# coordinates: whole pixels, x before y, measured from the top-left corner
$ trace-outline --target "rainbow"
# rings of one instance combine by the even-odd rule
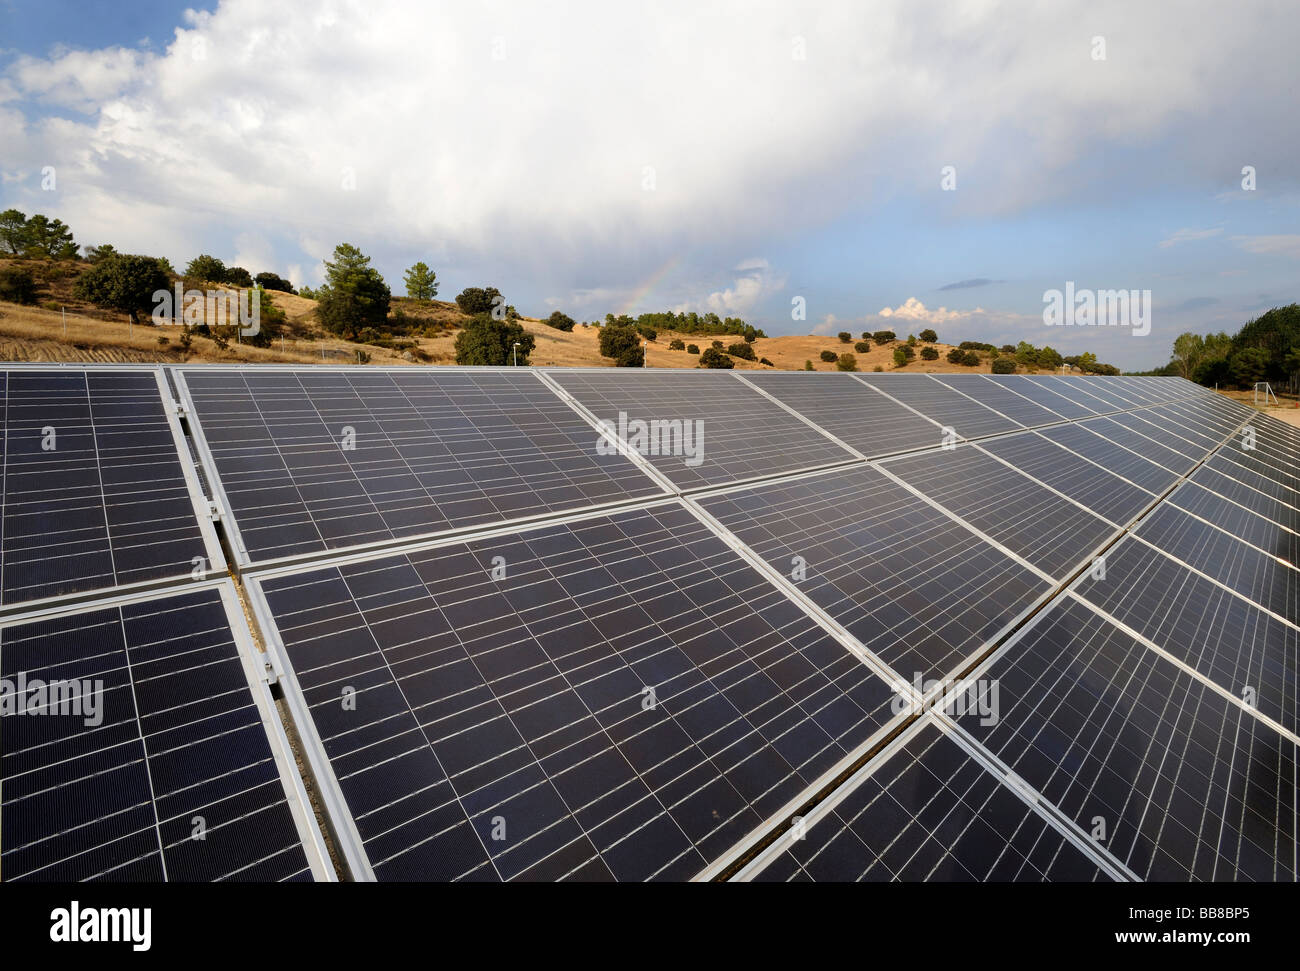
[[[615,312],[615,316],[626,314],[632,316],[632,311],[648,297],[665,277],[680,265],[685,255],[680,253],[668,260],[651,274],[644,282],[637,286],[622,307]],[[659,312],[668,308],[646,307],[646,312]]]

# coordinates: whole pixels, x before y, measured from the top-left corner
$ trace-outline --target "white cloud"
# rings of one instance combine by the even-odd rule
[[[910,297],[897,308],[883,307],[877,315],[888,320],[902,320],[910,323],[921,322],[930,324],[945,323],[986,313],[981,307],[971,311],[949,310],[942,306],[936,309],[928,309],[918,298]]]
[[[1248,252],[1262,255],[1279,254],[1300,259],[1300,234],[1278,234],[1276,235],[1240,235],[1232,236],[1231,240],[1240,248]]]
[[[1158,244],[1160,248],[1168,248],[1182,242],[1197,241],[1217,236],[1224,232],[1220,226],[1215,228],[1201,229],[1181,228],[1168,236]]]

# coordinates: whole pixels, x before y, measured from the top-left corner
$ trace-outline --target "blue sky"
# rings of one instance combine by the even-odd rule
[[[523,312],[544,315],[557,306],[582,320],[628,310],[694,309],[744,317],[772,333],[937,329],[942,339],[1032,340],[1133,368],[1163,364],[1178,332],[1234,329],[1266,308],[1296,301],[1300,264],[1300,138],[1293,120],[1297,21],[1283,3],[1185,4],[1170,13],[1120,3],[1002,4],[741,4],[723,0],[620,9],[579,0],[562,17],[529,4],[263,3],[235,0],[192,10],[182,3],[0,2],[0,205],[61,216],[82,241],[168,256],[179,266],[201,251],[315,286],[323,257],[345,239],[369,252],[396,291],[404,268],[421,258],[438,270],[444,298],[469,285],[497,285]],[[1152,330],[1143,338],[1122,327],[1046,328],[1043,292],[1069,282],[1078,288],[1151,290]],[[791,320],[793,298],[806,302],[807,320]],[[1243,189],[1242,167],[1254,166],[1255,188]],[[944,166],[955,167],[955,189],[942,186]]]

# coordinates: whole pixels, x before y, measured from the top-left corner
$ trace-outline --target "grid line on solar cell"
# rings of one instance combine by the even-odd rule
[[[3,480],[0,522],[0,602],[6,606],[118,586],[190,575],[193,558],[209,556],[154,371],[67,370],[11,370],[3,375]]]
[[[868,457],[933,446],[940,443],[940,429],[937,424],[844,374],[766,371],[760,371],[745,375],[745,380],[751,382]]]
[[[1000,717],[995,725],[981,725],[979,717],[958,717],[959,725],[1086,832],[1093,831],[1099,818],[1105,825],[1104,848],[1144,879],[1169,880],[1247,879],[1290,880],[1296,879],[1296,749],[1293,742],[1071,598],[1055,605],[999,656],[987,672],[1000,686]]]
[[[1112,415],[1084,421],[1080,426],[1103,438],[1120,446],[1173,473],[1176,477],[1185,475],[1194,467],[1197,461],[1161,444],[1153,438],[1143,435],[1124,424],[1125,415]]]
[[[924,680],[945,676],[1051,588],[1044,580],[871,466],[864,465],[797,480],[763,485],[701,498],[699,505],[779,573],[789,576],[797,556],[807,575],[795,585],[887,667],[910,684],[915,672]]]
[[[260,583],[293,671],[378,878],[685,878],[693,875],[877,732],[891,717],[889,688],[684,508],[676,505],[545,527],[508,536],[281,576]],[[355,687],[357,718],[339,709],[341,687]],[[493,580],[488,572],[494,556],[505,557],[507,576]],[[490,838],[498,816],[512,835],[502,842]],[[647,686],[655,688],[654,706],[643,706]]]
[[[1079,455],[1087,457],[1113,473],[1139,487],[1158,495],[1162,493],[1178,479],[1178,474],[1148,460],[1143,456],[1086,427],[1082,422],[1039,429],[1037,433]]]
[[[981,375],[987,380],[1000,386],[1006,387],[1065,418],[1071,420],[1093,416],[1095,412],[1060,394],[1039,380],[1026,375]]]
[[[419,370],[407,372],[183,372],[243,545],[254,560],[333,550],[548,514],[653,495],[662,491],[622,454],[599,454],[597,432],[532,373]]]
[[[941,426],[951,428],[963,438],[970,439],[1021,429],[1020,424],[993,409],[926,375],[855,375],[854,378],[903,403]]]
[[[754,878],[760,881],[855,881],[930,880],[981,881],[1060,880],[1074,881],[1106,879],[1106,873],[930,721],[883,764],[856,784],[826,816],[820,819]]]
[[[597,419],[619,428],[621,414],[629,421],[681,421],[701,430],[703,446],[698,457],[689,454],[647,455],[645,459],[682,489],[693,489],[855,460],[854,454],[808,428],[807,424],[741,380],[704,371],[648,372],[619,370],[585,371],[551,370],[546,374]]]
[[[1198,485],[1235,504],[1269,520],[1293,532],[1300,532],[1300,510],[1251,487],[1239,478],[1227,475],[1219,469],[1206,464],[1197,469],[1190,479],[1191,483]]]
[[[1107,553],[1104,580],[1085,574],[1074,589],[1077,594],[1238,698],[1248,695],[1255,698],[1255,707],[1294,734],[1300,726],[1297,708],[1300,632],[1143,543],[1125,540]]]
[[[51,713],[48,695],[39,715],[6,712],[0,736],[0,775],[2,779],[0,871],[6,880],[306,880],[313,876],[279,771],[218,589],[208,589],[39,619],[16,618],[0,629],[0,672],[11,684],[65,682],[75,686],[72,697],[92,699],[85,686],[100,686],[98,714],[84,707],[68,713]],[[196,825],[202,826],[202,840],[194,839]]]
[[[1176,557],[1183,562],[1232,588],[1261,606],[1294,623],[1300,616],[1300,571],[1288,563],[1280,562],[1276,554],[1268,554],[1170,504],[1163,504],[1146,517],[1136,532],[1137,536]]]

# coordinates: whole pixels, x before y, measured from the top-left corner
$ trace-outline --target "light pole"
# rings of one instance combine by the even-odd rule
[[[648,341],[643,340],[643,369],[647,366],[648,350],[647,352],[648,345]]]
[[[513,342],[512,349],[512,366],[517,366],[517,347],[519,346],[519,342]]]

